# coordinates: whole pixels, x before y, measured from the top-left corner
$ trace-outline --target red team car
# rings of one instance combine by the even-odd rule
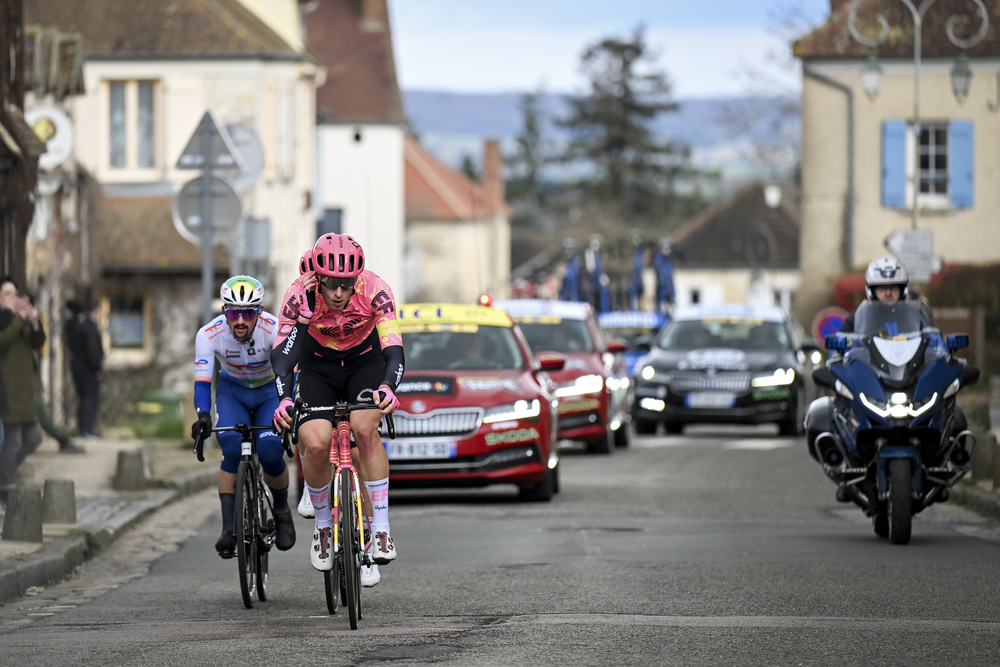
[[[518,484],[521,499],[547,501],[558,491],[559,461],[556,444],[556,398],[545,389],[551,382],[545,374],[561,369],[566,359],[554,354],[537,361],[518,327],[504,311],[488,307],[453,304],[413,304],[398,308],[407,368],[396,393],[401,406],[394,414],[396,440],[384,439],[390,461],[390,477],[393,488],[416,487],[479,486],[501,483]]]
[[[628,409],[629,380],[626,366],[621,354],[628,346],[625,341],[608,337],[600,328],[589,304],[583,303],[524,299],[495,302],[493,307],[505,309],[518,324],[536,354],[553,353],[566,357],[564,369],[549,374],[555,383],[554,393],[559,402],[558,438],[585,441],[590,451],[609,454],[617,447],[627,447],[630,441]]]

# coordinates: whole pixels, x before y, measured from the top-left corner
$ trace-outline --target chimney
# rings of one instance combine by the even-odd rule
[[[502,161],[498,139],[489,139],[485,141],[483,168],[483,184],[487,199],[493,213],[501,210],[505,203],[505,186],[502,174]]]
[[[359,25],[363,31],[369,32],[384,31],[388,26],[388,9],[386,0],[356,0],[359,14]]]

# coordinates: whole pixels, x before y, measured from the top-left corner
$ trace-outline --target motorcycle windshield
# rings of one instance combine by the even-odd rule
[[[855,315],[855,333],[864,338],[869,338],[873,337],[892,340],[910,334],[920,334],[922,327],[922,319],[919,309],[903,301],[899,301],[894,304],[888,305],[881,302],[868,302],[859,307]]]
[[[938,329],[922,328],[922,319],[919,309],[904,302],[888,305],[877,301],[860,306],[855,316],[855,333],[849,336],[851,344],[847,356],[862,361],[868,365],[883,379],[905,384],[913,382],[925,366],[934,358],[948,355]]]

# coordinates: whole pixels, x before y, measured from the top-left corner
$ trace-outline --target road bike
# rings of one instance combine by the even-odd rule
[[[367,517],[363,511],[360,479],[351,459],[351,446],[350,413],[356,410],[379,409],[376,404],[352,404],[340,401],[336,405],[304,408],[300,402],[296,402],[290,439],[293,444],[298,444],[298,426],[300,417],[313,412],[334,412],[334,429],[330,450],[330,461],[333,466],[331,497],[334,526],[333,537],[333,569],[323,572],[327,607],[331,615],[337,613],[338,599],[347,609],[351,629],[356,629],[362,616],[360,575],[362,566],[373,564],[367,552],[370,544],[370,527],[366,530]],[[388,437],[394,440],[395,430],[391,414],[385,415]]]
[[[241,457],[237,473],[235,493],[235,536],[242,600],[248,609],[253,607],[255,599],[266,602],[267,596],[269,552],[277,537],[271,497],[263,480],[263,472],[257,454],[257,431],[272,430],[273,426],[256,426],[240,423],[230,427],[217,427],[210,430],[208,434],[229,431],[238,432],[241,436]],[[203,449],[204,437],[199,437],[193,447],[199,461],[204,461]],[[286,453],[290,454],[290,449],[285,445]]]

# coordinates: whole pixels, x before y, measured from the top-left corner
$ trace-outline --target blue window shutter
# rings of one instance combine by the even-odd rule
[[[883,124],[882,141],[882,205],[887,208],[906,208],[906,146],[908,127],[905,120],[884,120]]]
[[[966,120],[956,120],[949,123],[949,147],[948,160],[950,197],[952,206],[956,208],[969,208],[973,207],[974,183],[973,122]]]

